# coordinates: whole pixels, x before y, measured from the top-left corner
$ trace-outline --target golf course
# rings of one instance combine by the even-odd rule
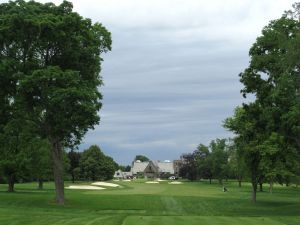
[[[225,182],[228,192],[223,192],[222,187],[216,181],[211,184],[205,181],[197,182],[180,182],[160,181],[156,183],[147,183],[143,179],[129,182],[119,181],[110,181],[118,185],[107,185],[100,190],[81,190],[65,189],[66,201],[65,205],[56,205],[54,199],[55,189],[53,183],[45,183],[44,190],[37,190],[37,183],[16,184],[15,193],[7,193],[7,185],[0,184],[0,225],[41,225],[48,224],[63,225],[67,224],[72,225],[168,225],[176,225],[257,225],[261,224],[268,225],[295,225],[300,224],[300,189],[294,186],[287,187],[278,185],[275,186],[271,195],[266,184],[263,192],[258,192],[257,204],[251,203],[251,185],[245,182],[240,189],[235,181]],[[91,185],[91,183],[78,183],[72,184],[67,182],[65,186]]]

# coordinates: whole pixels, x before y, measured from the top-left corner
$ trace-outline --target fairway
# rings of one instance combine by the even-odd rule
[[[279,225],[293,225],[300,224],[300,188],[276,186],[273,195],[266,192],[258,193],[258,201],[256,205],[250,202],[251,190],[250,185],[244,185],[239,189],[234,181],[226,184],[230,192],[223,193],[221,185],[215,184],[209,184],[205,182],[184,182],[180,185],[171,185],[166,182],[161,182],[157,184],[148,184],[143,180],[131,182],[115,182],[122,187],[109,187],[103,190],[72,190],[66,189],[67,203],[63,206],[54,205],[54,185],[50,183],[45,183],[45,190],[36,190],[36,183],[22,184],[16,184],[16,193],[6,193],[6,185],[0,185],[0,225],[41,225],[45,224],[94,225],[155,225],[159,224],[186,225],[232,225],[239,224],[250,225],[254,224]]]

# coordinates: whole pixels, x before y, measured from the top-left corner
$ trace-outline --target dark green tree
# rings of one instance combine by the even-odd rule
[[[90,19],[85,19],[73,11],[72,3],[65,1],[57,7],[51,3],[42,4],[32,1],[26,2],[22,0],[18,1],[0,4],[0,27],[1,31],[0,40],[0,63],[1,91],[0,95],[1,112],[4,116],[0,122],[6,124],[10,110],[16,103],[27,119],[33,121],[39,129],[39,135],[42,139],[46,139],[50,142],[56,192],[56,203],[64,204],[64,188],[62,150],[66,147],[77,145],[87,131],[100,121],[97,112],[101,106],[101,95],[98,88],[102,81],[99,75],[102,59],[99,54],[111,50],[111,35],[100,23],[93,24]]]
[[[82,175],[84,179],[89,180],[95,181],[98,180],[109,180],[113,178],[113,173],[117,170],[116,165],[116,164],[111,157],[104,155],[104,154],[98,146],[94,145],[91,146],[91,147],[83,152],[81,157],[80,160],[80,166]]]
[[[129,165],[126,166],[120,165],[119,164],[118,169],[119,169],[124,172],[129,172],[131,170],[131,166]]]
[[[243,120],[239,120],[235,114],[232,124],[228,119],[227,127],[235,131],[238,135],[239,141],[244,143],[247,161],[252,159],[251,164],[247,163],[250,169],[252,178],[252,184],[255,189],[257,178],[267,180],[270,184],[270,190],[272,190],[272,186],[275,179],[282,180],[282,177],[289,177],[289,173],[297,174],[295,169],[299,163],[300,147],[300,97],[299,93],[300,87],[300,76],[299,63],[300,49],[299,45],[300,39],[300,23],[299,19],[300,3],[295,3],[292,10],[285,13],[281,18],[272,21],[262,30],[262,34],[253,45],[250,50],[250,64],[240,75],[240,80],[244,86],[242,92],[244,97],[254,94],[256,98],[253,103],[243,104]],[[233,126],[234,123],[239,124],[239,126]]]
[[[151,160],[147,157],[143,155],[136,155],[134,161],[140,160],[142,162],[147,162]]]
[[[244,104],[243,107],[238,107],[235,109],[235,113],[233,117],[227,118],[224,123],[224,127],[234,132],[236,136],[234,140],[245,160],[246,167],[248,172],[249,172],[252,185],[252,201],[256,202],[257,185],[262,174],[261,175],[260,165],[261,157],[259,145],[263,142],[265,135],[264,136],[265,130],[262,128],[264,127],[262,122],[260,119],[260,108],[257,104],[251,103],[248,105]]]
[[[196,157],[194,153],[186,153],[188,154],[184,154],[181,156],[182,162],[182,164],[179,171],[179,175],[184,178],[188,179],[191,181],[195,181],[198,177],[199,176],[197,166],[197,161]]]
[[[81,152],[77,152],[73,150],[72,149],[69,153],[68,151],[68,156],[70,164],[69,171],[68,171],[71,176],[73,184],[75,182],[75,178],[78,178],[79,176],[78,171],[80,171],[79,164],[80,164]]]
[[[197,168],[199,177],[205,179],[209,179],[210,184],[213,177],[212,171],[211,154],[211,153],[208,147],[202,144],[199,144],[197,148],[194,152],[195,157],[197,162]]]
[[[1,172],[6,179],[8,183],[8,191],[13,192],[15,183],[18,179],[22,179],[25,175],[29,173],[30,169],[30,160],[31,154],[26,147],[27,147],[27,143],[31,142],[33,138],[31,133],[21,119],[12,119],[6,125],[0,134],[0,168]]]
[[[27,144],[25,148],[29,153],[30,159],[29,164],[30,162],[30,175],[33,179],[38,181],[38,187],[39,189],[43,189],[43,183],[45,180],[49,180],[48,181],[53,179],[52,171],[52,167],[50,151],[49,152],[50,147],[49,142],[46,140],[42,140],[39,138],[32,138],[32,140],[28,143]]]

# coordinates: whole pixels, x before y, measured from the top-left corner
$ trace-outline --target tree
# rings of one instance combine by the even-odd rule
[[[124,172],[130,172],[131,168],[131,166],[129,165],[125,166],[121,165],[118,165],[118,169],[119,169]]]
[[[83,152],[80,160],[80,164],[81,172],[84,178],[85,179],[94,181],[99,180],[109,180],[113,178],[113,173],[117,170],[116,165],[112,158],[105,155],[104,154],[98,146],[94,145],[93,145]]]
[[[247,168],[245,163],[244,152],[242,151],[243,147],[244,146],[238,146],[239,142],[235,140],[230,140],[229,149],[229,155],[228,164],[230,172],[229,171],[230,176],[234,177],[238,182],[238,186],[241,187],[243,178],[247,175]]]
[[[251,103],[248,105],[244,104],[243,107],[237,107],[235,110],[234,116],[226,119],[224,123],[224,127],[232,131],[237,135],[234,140],[236,144],[240,149],[243,153],[244,158],[247,169],[250,173],[252,186],[252,201],[256,203],[256,197],[258,181],[261,174],[260,168],[259,168],[261,157],[259,150],[259,145],[264,139],[264,133],[263,126],[260,120],[260,108],[257,104]]]
[[[140,160],[142,162],[147,162],[151,160],[147,157],[143,155],[136,155],[134,161]]]
[[[78,172],[80,171],[80,167],[79,169],[81,154],[83,154],[79,152],[75,152],[74,150],[70,150],[72,151],[68,152],[68,156],[70,163],[70,165],[69,172],[72,178],[72,182],[74,183],[75,182],[75,178],[78,178],[79,176]]]
[[[15,182],[30,170],[30,152],[26,151],[26,144],[32,140],[31,132],[26,128],[28,128],[27,124],[21,123],[21,120],[15,118],[12,119],[5,125],[2,133],[0,133],[0,169],[2,173],[6,178],[8,183],[8,192],[14,192],[14,186]]]
[[[227,150],[226,139],[218,139],[211,141],[210,145],[211,153],[210,158],[211,156],[210,164],[211,162],[211,169],[213,177],[218,179],[219,183],[219,184],[223,184],[223,180],[226,176],[228,160],[228,154]]]
[[[189,179],[191,181],[193,181],[197,179],[198,178],[198,174],[197,163],[196,158],[194,153],[189,153],[187,154],[183,154],[181,157],[183,163],[182,164],[179,171],[179,174],[181,177]]]
[[[240,75],[240,80],[244,86],[242,90],[243,96],[246,97],[250,94],[256,97],[253,103],[243,104],[243,120],[239,119],[237,113],[232,120],[227,121],[228,128],[234,131],[238,134],[238,140],[244,144],[246,154],[245,158],[252,174],[252,185],[256,186],[256,178],[263,178],[270,182],[270,191],[275,179],[282,180],[280,177],[288,177],[291,173],[296,174],[295,169],[299,163],[300,147],[300,97],[299,93],[300,87],[300,79],[299,60],[300,50],[299,43],[300,23],[299,19],[300,3],[295,3],[292,10],[285,13],[281,18],[271,21],[262,31],[262,35],[258,38],[251,48],[249,53],[250,57],[250,64]],[[247,132],[246,128],[250,128]]]
[[[43,4],[32,1],[28,2],[18,0],[14,2],[5,3],[0,5],[1,24],[0,47],[0,75],[5,82],[1,83],[2,87],[8,84],[1,93],[1,105],[5,106],[5,110],[9,111],[10,105],[18,104],[26,116],[26,119],[33,121],[39,129],[39,136],[46,139],[50,142],[56,193],[56,203],[64,204],[64,186],[63,173],[62,148],[77,145],[87,131],[100,122],[97,113],[101,106],[101,95],[98,88],[102,81],[99,75],[102,60],[100,54],[111,50],[111,35],[100,23],[92,24],[91,20],[83,18],[72,10],[72,3],[65,1],[57,7],[51,3]],[[6,117],[9,113],[3,112]]]
[[[200,178],[209,179],[210,184],[211,184],[212,176],[212,168],[211,157],[211,153],[208,147],[202,144],[199,144],[197,148],[194,152],[195,157],[197,162],[197,167],[198,173]]]
[[[49,152],[50,147],[49,142],[46,140],[42,140],[38,138],[35,138],[30,141],[25,148],[26,148],[30,155],[30,162],[29,160],[30,168],[30,176],[34,179],[38,181],[38,187],[39,189],[43,189],[43,183],[45,180],[49,180],[52,178],[51,173],[52,169],[51,160],[50,150]]]

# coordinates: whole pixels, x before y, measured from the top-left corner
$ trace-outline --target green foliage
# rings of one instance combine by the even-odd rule
[[[67,154],[69,159],[70,164],[69,171],[68,171],[72,178],[72,182],[74,183],[76,179],[78,180],[80,176],[80,170],[79,166],[80,162],[81,154],[80,152],[76,152],[73,150],[72,150]]]
[[[102,83],[102,79],[99,74],[101,69],[101,58],[100,54],[111,50],[111,34],[99,23],[93,24],[90,19],[85,19],[73,10],[72,3],[65,1],[57,6],[52,3],[43,4],[33,1],[18,0],[0,4],[0,81],[0,132],[7,123],[13,118],[17,118],[16,113],[22,116],[23,120],[29,120],[34,123],[36,129],[35,134],[41,139],[45,139],[49,141],[52,153],[54,174],[57,186],[56,193],[61,196],[56,200],[63,204],[63,147],[78,145],[88,129],[92,128],[99,123],[100,119],[97,113],[101,106],[102,97],[98,88]]]
[[[230,130],[234,131],[237,135],[235,139],[236,144],[242,149],[246,164],[251,174],[253,190],[255,194],[257,182],[264,176],[270,183],[271,187],[275,179],[281,181],[286,179],[291,176],[295,176],[299,175],[300,139],[300,116],[299,112],[300,102],[300,97],[299,93],[300,85],[300,74],[299,65],[300,47],[299,43],[300,25],[299,14],[300,10],[299,3],[293,5],[293,9],[285,13],[281,18],[272,21],[262,30],[262,34],[253,45],[250,50],[250,64],[240,75],[240,80],[244,86],[241,92],[245,98],[250,94],[256,97],[254,102],[245,104],[241,108],[237,108],[233,117],[226,120],[224,126]]]
[[[30,154],[30,163],[29,161],[30,169],[30,177],[35,180],[41,180],[39,181],[47,180],[45,181],[53,180],[52,169],[51,159],[50,152],[50,146],[48,141],[46,140],[41,140],[37,138],[37,139],[32,140],[29,144],[28,142],[26,148],[27,146],[28,151]]]
[[[113,175],[117,168],[116,169],[116,164],[111,157],[106,156],[97,145],[92,145],[91,147],[83,152],[80,161],[80,167],[82,175],[84,179],[96,181],[97,180],[108,180],[113,178]]]
[[[130,172],[131,168],[131,166],[129,165],[125,166],[121,165],[118,165],[118,169],[119,169],[124,172]]]
[[[134,161],[140,160],[142,162],[147,162],[151,160],[147,157],[143,155],[136,155]]]
[[[213,177],[219,180],[219,183],[222,184],[222,180],[225,178],[228,173],[228,148],[226,143],[226,139],[218,139],[211,141],[210,146],[209,145],[211,153],[210,159],[212,172]]]
[[[229,177],[228,156],[229,156],[228,151],[228,146],[225,139],[217,139],[210,142],[210,146],[206,146],[200,143],[196,150],[192,153],[182,155],[183,164],[180,169],[180,176],[181,176],[190,180],[195,180],[200,178],[209,179],[211,182],[211,179],[218,179],[221,184],[223,179]]]
[[[194,153],[189,153],[187,154],[183,154],[181,157],[181,158],[183,161],[183,163],[180,168],[179,175],[179,176],[187,179],[191,181],[193,181],[197,180],[198,176],[197,163],[196,158]]]

